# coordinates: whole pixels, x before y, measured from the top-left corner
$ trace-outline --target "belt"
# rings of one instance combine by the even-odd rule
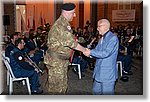
[[[62,54],[52,51],[48,51],[50,50],[47,51],[50,56],[56,58],[64,60],[69,60],[69,57],[71,57],[63,54]]]

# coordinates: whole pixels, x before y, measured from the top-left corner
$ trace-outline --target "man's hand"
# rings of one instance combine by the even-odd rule
[[[35,51],[36,50],[31,50],[29,53],[30,57],[32,55],[34,55]]]
[[[85,56],[90,57],[90,49],[86,48],[86,49],[83,53]]]
[[[39,71],[36,67],[35,70],[38,74],[39,72]]]

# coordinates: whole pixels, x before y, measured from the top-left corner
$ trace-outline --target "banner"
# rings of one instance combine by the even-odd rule
[[[135,10],[112,10],[112,21],[135,21]]]

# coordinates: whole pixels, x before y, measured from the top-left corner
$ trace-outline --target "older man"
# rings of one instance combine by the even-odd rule
[[[48,41],[47,43],[48,49],[44,58],[44,61],[48,69],[48,92],[51,94],[65,94],[68,85],[67,82],[67,72],[69,63],[70,53],[73,50],[71,49],[75,49],[83,52],[84,50],[85,52],[85,48],[81,46],[78,42],[74,40],[74,37],[72,33],[71,27],[69,23],[76,15],[75,14],[75,4],[71,3],[64,3],[62,7],[62,11],[61,15],[51,28],[51,29],[48,34]]]
[[[95,49],[85,51],[84,53],[86,56],[90,56],[96,58],[96,63],[93,75],[94,82],[93,85],[93,94],[97,95],[104,94],[102,95],[114,94],[114,92],[115,82],[118,76],[117,75],[116,64],[118,52],[119,42],[117,36],[114,34],[109,30],[110,26],[110,24],[108,20],[106,19],[102,19],[98,21],[98,25],[97,30],[98,30],[100,35],[102,35],[102,37],[99,41],[98,44]]]

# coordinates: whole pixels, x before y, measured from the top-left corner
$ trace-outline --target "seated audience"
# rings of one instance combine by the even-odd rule
[[[36,45],[33,39],[33,34],[34,34],[33,31],[34,30],[29,30],[31,31],[28,33],[25,34],[25,41],[26,45],[25,43],[25,48],[23,52],[28,54],[33,61],[38,65],[40,61],[44,60],[43,59],[43,53],[45,52],[41,51],[37,46],[36,48]],[[32,32],[33,33],[29,33],[31,32]]]

